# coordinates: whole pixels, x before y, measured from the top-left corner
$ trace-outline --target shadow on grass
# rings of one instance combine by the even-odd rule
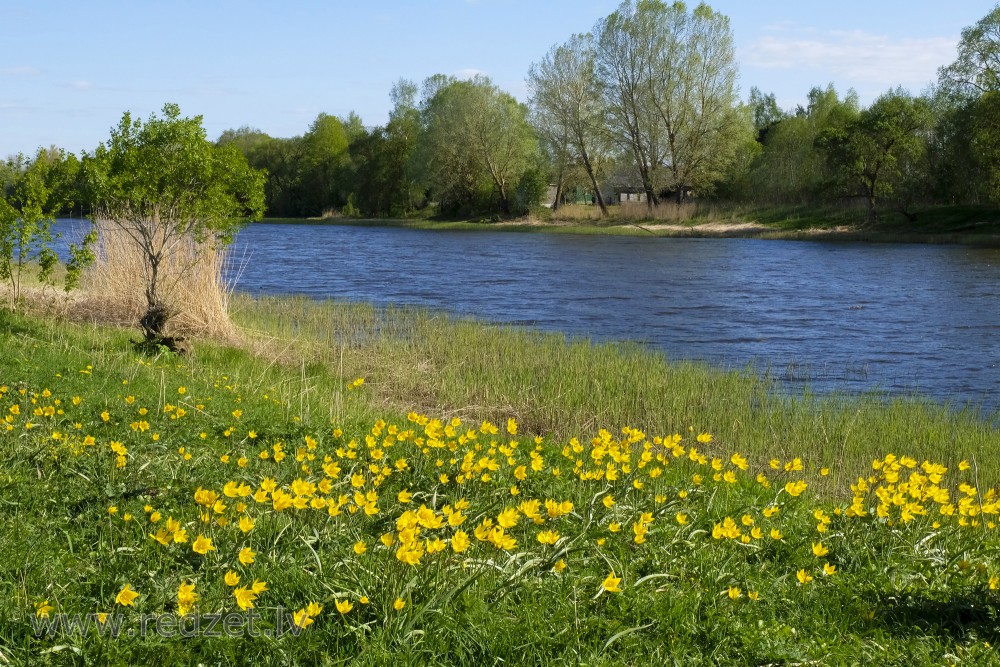
[[[5,307],[0,307],[0,336],[36,335],[42,331],[41,326],[35,323],[26,321],[25,319]]]
[[[895,634],[927,635],[964,640],[972,637],[995,644],[1000,640],[1000,605],[995,597],[985,591],[979,592],[969,591],[960,595],[945,599],[937,599],[905,593],[881,598],[874,607],[876,611],[872,623],[884,626]]]

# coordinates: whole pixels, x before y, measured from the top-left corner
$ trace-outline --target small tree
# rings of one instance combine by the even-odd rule
[[[11,305],[16,308],[21,296],[22,275],[29,265],[37,265],[38,271],[37,277],[44,285],[54,285],[54,270],[58,263],[58,257],[52,246],[54,238],[51,228],[56,214],[65,207],[73,205],[70,200],[75,188],[75,180],[79,171],[79,161],[71,154],[54,148],[39,150],[33,161],[20,154],[0,165],[0,279],[8,282],[11,289]],[[92,258],[90,247],[96,237],[91,230],[80,245],[71,244],[64,282],[67,292],[76,286],[81,270]]]
[[[102,144],[85,162],[87,175],[92,190],[94,222],[123,233],[141,253],[146,310],[140,321],[147,343],[172,346],[173,341],[165,336],[164,327],[171,314],[164,300],[161,266],[187,242],[200,249],[228,244],[243,221],[260,218],[264,209],[264,173],[251,168],[243,155],[234,145],[218,146],[207,140],[201,116],[184,118],[176,104],[165,104],[162,119],[153,114],[145,123],[126,113],[106,144]]]

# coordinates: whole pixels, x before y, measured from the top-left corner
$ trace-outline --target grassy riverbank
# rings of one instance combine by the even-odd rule
[[[527,233],[568,233],[573,234],[712,238],[749,238],[859,242],[962,244],[1000,248],[1000,211],[990,207],[976,206],[937,207],[916,211],[913,221],[895,210],[884,212],[877,226],[864,224],[864,214],[855,208],[779,207],[736,206],[706,203],[686,205],[680,208],[666,203],[650,215],[644,205],[634,204],[611,207],[611,217],[601,220],[594,206],[570,205],[554,212],[543,210],[542,215],[512,220],[462,219],[454,220],[430,218],[373,220],[341,218],[319,219],[264,219],[273,223],[320,224],[462,231],[505,231]]]
[[[0,313],[0,378],[0,617],[0,662],[14,664],[185,664],[208,661],[232,664],[474,664],[499,660],[519,664],[756,664],[785,662],[939,664],[953,654],[966,664],[995,664],[1000,580],[996,530],[997,432],[982,419],[926,403],[843,397],[781,398],[758,377],[669,361],[637,346],[593,345],[556,336],[448,319],[425,311],[278,299],[239,299],[233,305],[246,342],[238,346],[201,341],[190,357],[135,358],[125,330]],[[137,630],[142,613],[176,621],[178,610],[199,615],[235,613],[237,637],[111,639],[109,624]],[[82,614],[94,624],[86,634],[34,638],[33,627],[62,618],[59,613]],[[276,638],[246,636],[246,603],[259,613],[257,630],[309,626]]]

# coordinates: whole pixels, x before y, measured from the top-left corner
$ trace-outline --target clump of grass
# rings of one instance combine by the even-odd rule
[[[227,313],[232,292],[224,277],[227,257],[226,249],[209,244],[200,244],[191,238],[185,238],[175,245],[165,257],[159,268],[160,291],[171,315],[167,326],[172,335],[196,336],[235,340],[236,332]],[[147,308],[145,297],[145,277],[149,269],[144,256],[137,244],[123,230],[98,222],[98,244],[95,264],[84,274],[81,310],[97,321],[128,325],[137,323]]]
[[[372,410],[406,412],[412,409],[468,419],[517,418],[525,430],[560,437],[593,436],[600,427],[630,426],[660,432],[684,431],[690,427],[721,433],[749,454],[765,458],[803,456],[848,475],[862,474],[878,452],[902,451],[954,465],[962,458],[976,458],[983,483],[1000,483],[1000,462],[994,454],[1000,444],[995,417],[968,406],[946,406],[916,396],[895,398],[878,395],[788,395],[756,368],[728,372],[699,363],[671,361],[664,354],[637,344],[604,343],[450,317],[418,308],[376,308],[368,304],[320,302],[302,298],[252,298],[241,296],[234,300],[234,320],[252,333],[268,358],[307,359],[311,362],[300,369],[316,381],[315,399],[322,399],[322,377],[367,377]]]

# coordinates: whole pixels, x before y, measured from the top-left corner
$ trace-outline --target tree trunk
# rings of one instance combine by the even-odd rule
[[[608,217],[609,213],[598,184],[588,155],[581,143],[581,156],[583,160],[585,168],[594,190],[596,199],[601,211],[602,217]]]

